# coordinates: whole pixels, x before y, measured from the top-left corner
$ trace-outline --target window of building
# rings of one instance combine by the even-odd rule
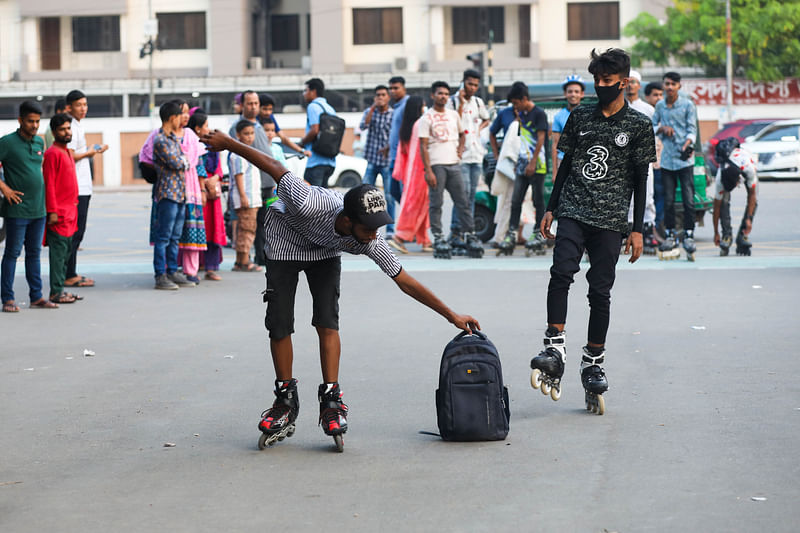
[[[504,7],[453,7],[452,12],[453,44],[462,44],[485,43],[488,37],[489,30],[493,30],[493,43],[504,43]]]
[[[299,15],[294,14],[288,15],[271,15],[271,47],[273,51],[296,51],[300,49]]]
[[[73,52],[93,52],[120,51],[120,16],[94,16],[92,17],[72,17]]]
[[[158,27],[158,44],[161,49],[206,49],[206,12],[184,12],[182,13],[157,13]]]
[[[402,8],[366,8],[364,9],[353,9],[353,45],[403,43]]]
[[[618,40],[620,36],[619,2],[601,2],[597,3],[567,3],[568,31],[568,40]]]

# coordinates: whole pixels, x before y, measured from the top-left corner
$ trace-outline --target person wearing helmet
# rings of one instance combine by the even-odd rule
[[[744,215],[737,234],[736,243],[736,255],[751,255],[750,249],[752,245],[749,241],[748,236],[752,229],[752,222],[757,206],[757,186],[758,182],[755,162],[751,154],[740,147],[739,142],[734,136],[719,141],[715,150],[715,157],[719,165],[716,174],[713,208],[714,244],[720,247],[720,256],[727,256],[732,242],[732,231],[730,213],[730,193],[737,187],[740,182],[744,180],[747,197],[747,203]],[[722,234],[721,238],[718,229],[720,219],[722,227]]]
[[[551,141],[553,176],[555,177],[557,173],[559,164],[563,158],[564,154],[557,147],[561,133],[572,110],[580,104],[583,97],[584,97],[585,85],[580,75],[575,74],[567,76],[562,85],[567,106],[558,111],[553,120],[552,129],[552,141]]]

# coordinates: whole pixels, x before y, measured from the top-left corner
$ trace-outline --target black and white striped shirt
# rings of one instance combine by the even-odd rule
[[[377,239],[366,244],[360,243],[351,236],[342,236],[335,231],[335,220],[343,209],[343,196],[335,191],[310,185],[290,172],[286,172],[279,181],[277,189],[278,200],[269,207],[265,221],[266,237],[265,253],[268,259],[280,261],[317,261],[340,256],[342,251],[355,255],[362,254],[370,257],[389,277],[396,277],[403,267],[380,234]]]

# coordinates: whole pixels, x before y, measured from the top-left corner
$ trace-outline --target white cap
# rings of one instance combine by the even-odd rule
[[[630,78],[634,78],[641,83],[642,79],[640,74],[638,71],[632,70],[631,69],[629,76]]]

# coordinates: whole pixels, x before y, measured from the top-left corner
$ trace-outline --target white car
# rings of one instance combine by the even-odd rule
[[[745,143],[741,146],[753,155],[757,160],[758,179],[800,179],[800,119],[777,121],[767,126],[754,135],[746,138]]]
[[[333,173],[329,178],[328,183],[329,187],[351,188],[361,184],[367,168],[367,163],[366,159],[350,156],[340,153],[335,160],[335,169]],[[302,154],[282,144],[277,136],[272,143],[274,149],[282,149],[286,158],[286,166],[297,176],[302,177],[306,168],[307,158]]]

